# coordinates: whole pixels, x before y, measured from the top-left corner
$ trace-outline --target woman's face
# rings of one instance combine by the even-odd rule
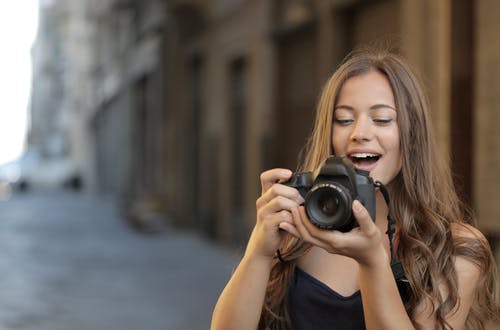
[[[386,185],[391,182],[401,169],[401,157],[399,131],[394,96],[388,80],[385,76],[375,70],[368,73],[353,77],[347,80],[340,91],[334,110],[334,115],[332,143],[336,156],[348,156],[356,167],[370,172],[370,176],[375,180],[379,181]]]

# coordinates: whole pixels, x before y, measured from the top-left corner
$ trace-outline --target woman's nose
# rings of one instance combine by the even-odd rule
[[[370,122],[370,119],[363,116],[359,116],[355,121],[353,127],[352,125],[351,139],[355,141],[367,141],[371,139],[373,137],[372,126]]]

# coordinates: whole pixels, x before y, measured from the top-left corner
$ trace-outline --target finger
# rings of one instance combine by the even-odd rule
[[[297,189],[284,185],[275,183],[260,197],[257,199],[256,203],[257,209],[262,207],[278,196],[282,196],[289,199],[295,201],[299,205],[303,203],[304,201],[303,197],[300,194]]]
[[[286,210],[282,210],[282,211],[275,213],[269,217],[273,219],[271,221],[273,222],[275,226],[280,227],[278,226],[282,223],[288,223],[293,225],[293,221],[291,212]]]
[[[301,238],[299,233],[293,224],[293,223],[286,222],[282,222],[279,224],[279,228],[289,233],[295,237],[297,238]]]
[[[288,169],[276,168],[277,169],[272,169],[261,173],[260,177],[262,192],[263,195],[272,185],[280,180],[285,180],[289,179],[293,172]]]
[[[290,212],[285,210],[283,210],[278,212],[270,214],[266,216],[259,216],[258,218],[258,222],[266,231],[268,230],[277,231],[279,228],[280,223],[285,222],[292,224],[293,224],[292,216]]]
[[[297,207],[299,204],[295,201],[290,199],[283,196],[276,196],[268,203],[261,207],[260,207],[258,211],[260,215],[265,217],[266,216],[279,212],[283,210],[287,210],[289,211],[293,208]]]
[[[298,207],[291,210],[293,222],[297,231],[302,239],[305,241],[315,245],[319,246],[322,244],[318,240],[313,237],[310,232],[304,224],[309,221],[306,215],[303,207]]]
[[[354,200],[352,204],[352,211],[358,223],[361,230],[365,232],[369,232],[373,230],[378,229],[377,228],[373,220],[367,210],[362,204],[359,200]]]
[[[315,226],[308,218],[304,207],[300,207],[299,212],[301,216],[301,219],[303,219],[302,224],[310,235],[311,239],[315,241],[314,244],[326,250],[331,253],[337,253],[339,249],[343,246],[345,241],[347,238],[344,234],[336,230],[331,230],[321,229]]]

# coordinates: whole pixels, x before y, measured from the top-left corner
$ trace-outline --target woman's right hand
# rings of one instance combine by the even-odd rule
[[[279,230],[280,228],[293,233],[294,227],[291,210],[297,207],[304,201],[296,189],[277,183],[278,181],[289,179],[292,173],[290,170],[280,169],[273,169],[262,173],[260,177],[262,189],[261,195],[256,202],[256,222],[248,243],[245,254],[219,298],[213,313],[211,329],[257,329],[264,304],[267,286],[274,259],[274,255],[286,233]]]
[[[297,207],[305,201],[296,189],[276,182],[289,179],[292,173],[289,169],[272,169],[262,173],[260,177],[262,191],[261,195],[256,202],[257,220],[248,244],[246,254],[271,260],[274,256],[286,232],[278,229],[283,228],[293,232],[294,223],[292,218],[291,209]]]

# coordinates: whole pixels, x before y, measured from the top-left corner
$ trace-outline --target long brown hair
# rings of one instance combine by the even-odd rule
[[[454,267],[454,258],[460,256],[472,261],[481,270],[480,287],[465,324],[468,329],[483,329],[485,321],[498,317],[497,277],[494,259],[487,241],[472,234],[454,238],[452,228],[464,223],[474,225],[472,214],[460,200],[456,194],[448,164],[438,152],[429,120],[429,106],[418,79],[401,57],[390,52],[363,49],[350,54],[325,85],[318,103],[314,129],[304,150],[304,158],[299,170],[312,171],[329,155],[334,153],[331,143],[334,106],[341,88],[348,79],[374,70],[383,74],[391,85],[397,107],[402,159],[402,170],[390,184],[392,209],[398,228],[398,256],[402,263],[413,293],[412,297],[406,305],[407,312],[412,319],[416,306],[425,298],[434,304],[436,321],[439,328],[450,328],[444,318],[459,305],[457,274]],[[288,287],[292,281],[297,259],[304,251],[304,243],[292,237],[285,237],[280,250],[285,262],[277,262],[272,269],[259,329],[288,329],[291,324],[286,305]],[[444,286],[445,296],[440,295],[440,286]]]

